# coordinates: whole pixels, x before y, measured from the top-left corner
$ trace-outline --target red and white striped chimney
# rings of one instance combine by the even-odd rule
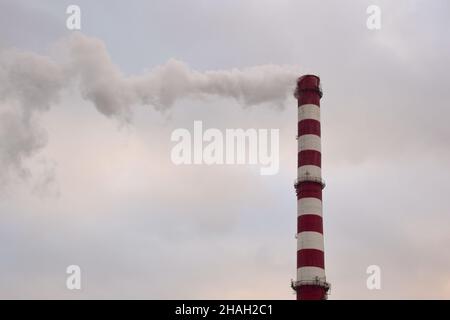
[[[297,200],[297,280],[292,284],[297,296],[297,300],[319,300],[326,299],[329,288],[325,275],[322,209],[322,190],[325,185],[321,176],[321,147],[320,102],[322,95],[320,83],[320,78],[314,75],[304,75],[297,80],[295,95],[298,101],[298,160],[297,179],[295,185]]]

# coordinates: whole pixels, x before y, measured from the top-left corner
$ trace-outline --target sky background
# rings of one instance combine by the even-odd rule
[[[322,78],[322,174],[327,184],[323,195],[326,268],[327,280],[332,284],[330,299],[450,299],[450,130],[449,87],[450,43],[450,3],[446,1],[239,1],[49,1],[0,0],[0,53],[14,49],[49,57],[57,43],[71,34],[66,28],[66,7],[72,3],[82,7],[82,33],[103,42],[112,61],[124,75],[139,75],[174,58],[199,71],[250,67],[269,64],[298,66],[298,74],[313,73]],[[275,299],[295,299],[289,283],[295,276],[296,199],[293,184],[296,174],[296,146],[297,105],[292,95],[281,106],[273,104],[246,106],[230,98],[181,99],[162,112],[150,106],[133,106],[131,121],[126,124],[99,111],[75,89],[68,85],[50,107],[33,115],[32,126],[42,140],[27,156],[11,157],[9,153],[25,132],[9,131],[4,120],[0,129],[0,234],[0,298],[24,298]],[[171,132],[177,128],[193,128],[193,120],[202,120],[205,127],[280,129],[280,172],[273,176],[260,176],[258,167],[249,165],[175,166],[170,160]],[[66,266],[78,264],[82,271],[82,291],[69,291],[66,287]],[[381,290],[366,289],[366,267],[376,264],[381,268]],[[368,30],[366,8],[373,3],[381,7],[381,30]],[[3,102],[0,114],[14,107]],[[9,87],[0,76],[0,86]]]

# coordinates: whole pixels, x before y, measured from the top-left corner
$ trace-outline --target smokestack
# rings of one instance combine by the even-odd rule
[[[297,280],[292,284],[297,296],[297,300],[322,300],[326,298],[330,285],[326,282],[324,260],[324,249],[322,207],[322,190],[325,186],[321,176],[321,147],[320,112],[320,101],[322,94],[320,83],[320,78],[314,75],[305,75],[297,79],[295,95],[298,101],[298,151],[297,178],[295,185],[297,201]]]

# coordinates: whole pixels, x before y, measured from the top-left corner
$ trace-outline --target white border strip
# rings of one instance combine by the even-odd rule
[[[306,267],[302,267],[297,269],[297,281],[311,281],[316,280],[316,276],[317,277],[322,281],[326,281],[325,274],[325,270],[321,268],[317,267],[307,266]]]
[[[309,177],[319,179],[321,179],[321,168],[317,166],[311,165],[305,165],[297,168],[297,177],[300,178]]]
[[[317,105],[313,104],[305,104],[299,107],[298,108],[298,121],[304,120],[307,119],[311,119],[316,120],[320,122],[320,109]]]
[[[309,214],[313,214],[317,215],[322,216],[322,201],[319,199],[311,197],[307,198],[302,198],[297,201],[298,210],[297,211],[299,216],[302,215]]]
[[[306,249],[314,249],[319,250],[323,252],[324,250],[324,239],[322,234],[318,232],[310,231],[306,231],[298,233],[297,238],[297,250]]]
[[[306,134],[308,135],[303,135],[299,137],[298,138],[298,150],[299,152],[305,150],[314,150],[320,152],[321,152],[321,139],[319,136],[312,134]]]

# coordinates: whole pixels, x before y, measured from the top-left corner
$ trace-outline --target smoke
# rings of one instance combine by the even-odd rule
[[[33,155],[46,145],[47,138],[44,130],[40,128],[37,122],[38,114],[49,109],[51,105],[57,101],[59,92],[64,86],[64,77],[60,66],[46,57],[42,57],[31,53],[25,53],[14,50],[0,53],[0,186],[4,185],[12,172],[21,177],[28,177],[28,172],[23,165],[24,160]]]
[[[187,97],[203,98],[207,96],[216,96],[226,98],[233,98],[245,106],[267,103],[281,105],[293,88],[297,74],[297,68],[289,66],[266,65],[247,68],[241,70],[237,69],[200,72],[192,69],[186,64],[175,59],[171,59],[163,65],[157,67],[142,75],[126,77],[112,62],[104,45],[101,41],[78,34],[74,34],[65,44],[68,49],[70,73],[79,79],[80,90],[84,98],[93,102],[99,112],[109,117],[113,116],[126,120],[131,116],[131,107],[135,105],[150,105],[160,110],[166,109],[173,105],[177,100]]]
[[[0,180],[12,169],[25,175],[23,161],[36,153],[46,145],[45,131],[40,128],[38,122],[39,114],[47,110],[58,101],[61,92],[69,87],[76,86],[83,98],[91,102],[100,113],[123,122],[130,122],[132,118],[132,110],[134,106],[148,105],[162,111],[168,109],[179,100],[188,97],[202,99],[211,96],[234,99],[244,106],[266,104],[282,105],[286,98],[293,90],[298,68],[293,66],[264,65],[241,69],[209,71],[202,72],[191,69],[186,63],[172,59],[165,63],[141,75],[127,76],[113,63],[102,41],[76,33],[57,44],[62,59],[54,58],[16,50],[9,50],[0,53],[0,163],[3,173]]]

